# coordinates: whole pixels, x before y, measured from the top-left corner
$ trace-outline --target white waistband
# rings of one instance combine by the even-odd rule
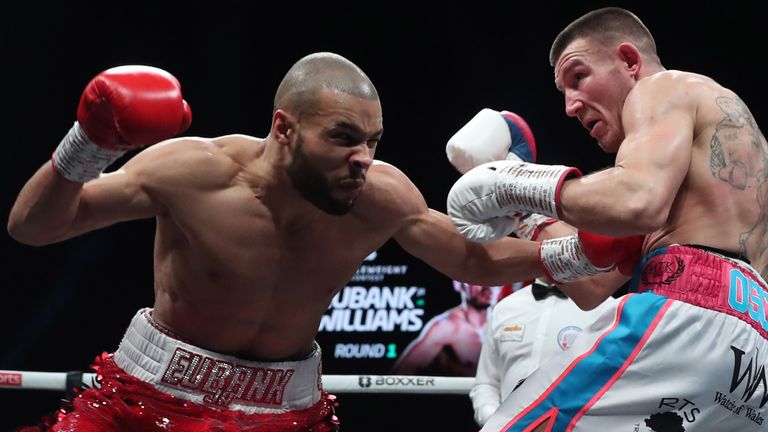
[[[238,410],[248,414],[257,413],[277,413],[308,408],[320,400],[321,392],[321,353],[318,344],[309,359],[298,361],[266,362],[248,361],[196,347],[167,335],[150,320],[151,309],[147,308],[138,311],[132,320],[114,356],[116,364],[131,375],[152,385],[162,392],[190,401],[221,409]]]

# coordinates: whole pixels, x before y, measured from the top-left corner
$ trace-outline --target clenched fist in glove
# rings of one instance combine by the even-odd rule
[[[182,96],[178,80],[167,71],[147,66],[121,66],[104,71],[90,81],[82,94],[77,112],[77,121],[54,152],[52,162],[57,172],[70,181],[84,183],[99,176],[104,169],[127,151],[159,142],[186,130],[191,122],[191,109]]]
[[[569,176],[581,176],[579,169],[562,166],[539,165],[518,161],[506,160],[483,164],[470,170],[455,183],[448,195],[447,210],[459,232],[469,239],[480,242],[493,241],[510,233],[497,230],[499,219],[514,215],[534,213],[552,218],[561,219],[559,213],[559,193],[563,183]]]
[[[450,138],[446,146],[446,153],[451,164],[461,173],[465,173],[482,164],[495,161],[535,162],[536,154],[535,138],[528,124],[517,114],[507,111],[497,111],[486,108],[478,113],[465,125]],[[448,203],[448,213],[461,233],[472,240],[481,241],[498,239],[514,232],[518,237],[530,239],[539,228],[531,222],[539,219],[539,215],[519,212],[503,213],[485,219],[479,224],[472,215],[483,210],[471,208],[481,204],[484,197],[475,195],[473,191],[452,190]],[[461,210],[465,204],[469,208]],[[521,224],[521,218],[527,222]]]
[[[584,277],[617,269],[623,274],[628,276],[632,275],[634,268],[641,261],[644,236],[612,237],[579,230],[577,235],[542,241],[539,252],[540,261],[548,277],[557,282],[569,282]]]

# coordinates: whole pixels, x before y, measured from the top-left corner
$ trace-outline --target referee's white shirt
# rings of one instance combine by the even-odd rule
[[[531,374],[547,359],[571,346],[574,339],[582,329],[594,322],[606,305],[617,300],[610,298],[592,311],[582,311],[572,300],[551,295],[541,300],[536,300],[529,285],[507,296],[494,306],[487,323],[474,384],[470,394],[477,423],[482,426],[518,384],[522,380]]]

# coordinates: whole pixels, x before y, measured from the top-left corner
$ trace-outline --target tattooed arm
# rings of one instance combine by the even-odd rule
[[[723,117],[717,124],[710,142],[710,168],[713,176],[729,185],[736,191],[741,191],[746,195],[747,205],[752,202],[755,212],[741,212],[750,215],[746,222],[748,229],[740,233],[738,240],[739,248],[738,253],[747,257],[765,279],[768,275],[768,258],[765,251],[768,245],[768,144],[746,104],[738,96],[717,96],[716,103]]]
[[[725,116],[717,125],[710,144],[712,154],[710,166],[714,175],[738,189],[743,190],[749,186],[754,187],[764,182],[766,174],[766,141],[748,109],[742,100],[737,97],[719,96],[716,100],[717,105],[723,112]]]

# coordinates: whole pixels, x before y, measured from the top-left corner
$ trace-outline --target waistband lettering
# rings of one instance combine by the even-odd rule
[[[751,320],[760,325],[764,330],[768,330],[768,317],[765,316],[768,311],[768,295],[757,282],[743,274],[740,270],[734,268],[729,271],[729,286],[728,305],[736,311],[742,314],[747,314]]]
[[[174,352],[160,380],[167,385],[205,393],[204,402],[220,406],[227,406],[234,400],[263,404],[276,405],[281,405],[286,387],[295,371],[294,369],[266,368],[254,368],[208,357],[177,347]]]

